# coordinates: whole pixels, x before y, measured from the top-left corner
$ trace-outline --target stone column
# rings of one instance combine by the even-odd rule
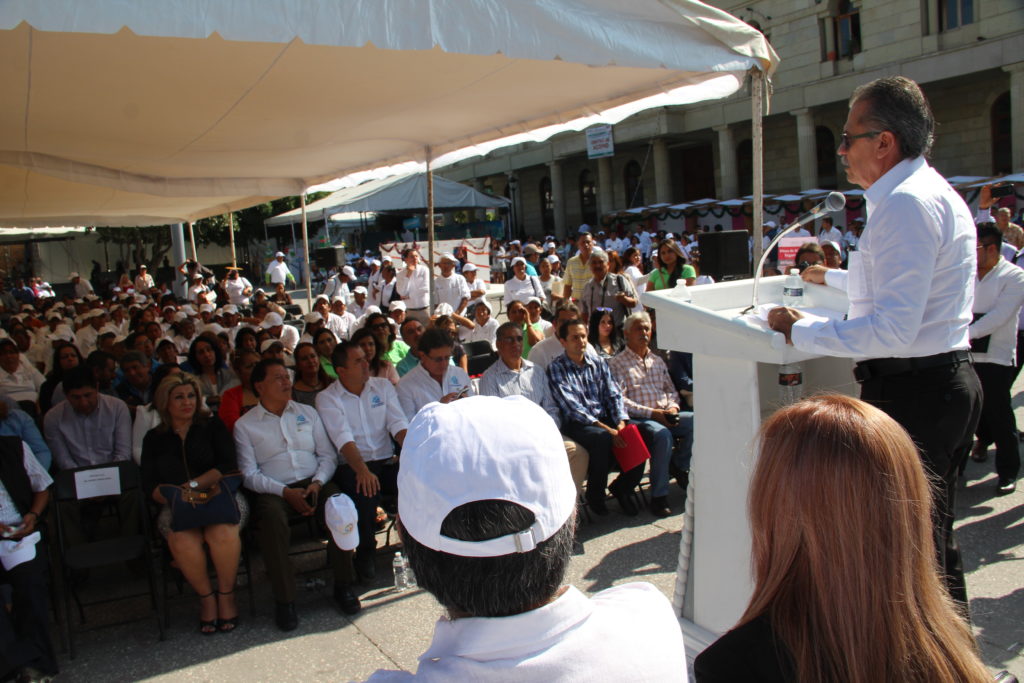
[[[814,189],[817,185],[817,163],[815,130],[812,112],[807,107],[790,112],[796,118],[797,128],[797,136],[800,182],[800,190]]]
[[[598,214],[599,212],[598,221],[600,222],[604,215],[611,213],[614,209],[614,183],[612,175],[612,165],[610,157],[603,157],[598,159],[598,178],[596,192],[597,196]]]
[[[1011,124],[1012,158],[1012,171],[1024,170],[1024,61],[1015,64],[1003,67],[1004,70],[1010,73],[1010,102]]]
[[[739,193],[738,174],[736,159],[736,148],[732,131],[729,125],[725,124],[713,128],[718,134],[720,181],[718,198],[723,200],[737,198]]]
[[[565,197],[562,173],[562,164],[560,160],[555,160],[548,163],[553,209],[554,233],[557,239],[561,240],[566,237],[566,228]]]
[[[654,140],[653,152],[655,183],[655,197],[653,203],[672,203],[672,181],[668,150],[666,141],[662,138]]]

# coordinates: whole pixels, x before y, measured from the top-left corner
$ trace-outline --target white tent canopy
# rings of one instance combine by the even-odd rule
[[[77,0],[7,0],[0,4],[0,89],[6,97],[0,112],[0,225],[145,225],[193,220],[304,191],[309,186],[360,171],[434,158],[438,165],[523,139],[535,140],[600,122],[614,123],[645,108],[723,97],[736,91],[752,67],[770,75],[778,58],[761,33],[726,13],[693,0],[515,0],[214,0],[162,3],[95,0],[85,7]]]
[[[373,212],[396,211],[425,212],[427,208],[427,186],[425,174],[408,174],[367,182],[357,186],[339,190],[306,206],[307,217],[317,221],[327,218],[334,220],[334,215],[349,212]],[[440,177],[433,176],[434,211],[442,211],[467,208],[504,208],[510,204],[508,199],[482,193],[467,185]],[[267,219],[264,225],[273,226],[301,223],[301,207]]]

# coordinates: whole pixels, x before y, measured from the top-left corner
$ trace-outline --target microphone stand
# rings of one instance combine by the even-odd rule
[[[758,291],[764,265],[772,250],[782,238],[799,227],[825,213],[843,209],[845,205],[845,197],[838,193],[831,193],[827,199],[813,208],[810,212],[781,231],[776,236],[763,251],[755,272],[751,305],[742,311],[742,316],[758,306]],[[839,205],[834,208],[829,207],[830,201]],[[838,195],[841,201],[833,199],[833,195]]]

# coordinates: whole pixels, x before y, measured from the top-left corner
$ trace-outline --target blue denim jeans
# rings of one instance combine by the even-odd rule
[[[680,470],[689,470],[692,455],[693,433],[693,412],[681,411],[679,423],[669,428],[652,419],[634,419],[651,455],[650,468],[651,497],[663,497],[668,494],[669,482],[669,467],[670,463]]]

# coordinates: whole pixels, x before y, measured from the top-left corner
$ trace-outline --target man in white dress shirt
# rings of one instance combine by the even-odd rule
[[[411,248],[406,248],[402,254],[402,258],[405,263],[406,267],[397,274],[395,289],[405,304],[407,316],[419,320],[425,327],[429,322],[429,279],[430,275],[427,267],[420,262],[419,252]]]
[[[143,294],[147,294],[155,285],[153,278],[148,272],[148,266],[142,263],[138,268],[138,274],[134,281],[134,286],[136,293]]]
[[[369,681],[590,681],[643,680],[685,683],[688,678],[683,634],[669,602],[653,585],[641,582],[619,585],[587,598],[577,588],[562,583],[570,559],[576,519],[576,495],[557,428],[540,407],[521,396],[503,398],[475,397],[449,405],[431,404],[411,423],[399,475],[399,529],[405,553],[421,587],[433,595],[448,613],[436,622],[432,644],[420,658],[416,673],[380,670]]]
[[[234,424],[234,433],[238,462],[246,488],[253,492],[257,535],[276,603],[275,618],[278,627],[284,631],[294,630],[299,623],[295,608],[295,574],[288,557],[290,538],[289,518],[295,515],[316,516],[322,528],[324,524],[324,502],[339,489],[332,481],[337,465],[337,454],[315,408],[291,400],[291,375],[280,360],[264,359],[253,369],[250,381],[260,401]],[[334,574],[334,599],[343,612],[353,615],[360,610],[360,603],[351,586],[355,579],[351,552],[342,550],[330,539],[327,548],[328,561]]]
[[[437,328],[430,328],[423,333],[414,349],[409,353],[416,353],[420,362],[402,377],[397,386],[398,397],[407,418],[411,420],[421,408],[429,403],[436,401],[447,403],[473,394],[471,380],[461,367],[450,364],[454,343],[446,332]]]
[[[801,274],[805,281],[846,289],[850,303],[847,320],[812,321],[793,308],[776,308],[769,312],[768,323],[804,352],[858,359],[855,375],[861,384],[861,398],[877,406],[899,422],[917,443],[926,469],[934,478],[936,545],[950,595],[967,611],[967,597],[959,551],[952,531],[957,473],[968,454],[981,410],[981,386],[970,362],[968,328],[971,322],[976,265],[976,231],[967,204],[925,160],[933,141],[934,121],[929,105],[916,83],[903,77],[886,77],[859,87],[853,95],[839,150],[849,181],[864,187],[869,219],[846,272],[812,265]]]
[[[341,458],[335,477],[340,489],[352,499],[358,511],[359,545],[356,551],[355,564],[358,575],[366,580],[374,579],[376,546],[375,536],[376,512],[383,492],[395,494],[398,465],[392,438],[401,446],[406,436],[407,421],[393,385],[385,378],[370,377],[369,362],[359,344],[343,341],[332,351],[332,360],[338,379],[316,397],[316,407]]]
[[[828,242],[833,242],[841,247],[843,234],[834,224],[833,220],[829,215],[822,218],[817,240],[819,245],[823,245]],[[842,258],[842,253],[839,254]]]
[[[524,396],[542,407],[560,429],[561,422],[560,413],[548,389],[546,373],[544,368],[522,358],[523,334],[520,326],[511,322],[506,322],[497,328],[496,343],[499,358],[482,374],[479,383],[479,395],[503,397],[515,395]],[[563,435],[563,440],[572,476],[578,492],[582,493],[589,460],[589,456],[585,448],[573,440]]]
[[[983,406],[977,430],[978,441],[971,456],[977,461],[984,461],[990,444],[996,444],[997,496],[1013,493],[1020,467],[1019,444],[1011,399],[1011,388],[1015,374],[1015,359],[1018,318],[1024,299],[1024,270],[1004,259],[1000,252],[1003,240],[1001,232],[993,223],[978,226],[978,272],[973,310],[974,320],[969,329],[976,371],[983,390]]]

